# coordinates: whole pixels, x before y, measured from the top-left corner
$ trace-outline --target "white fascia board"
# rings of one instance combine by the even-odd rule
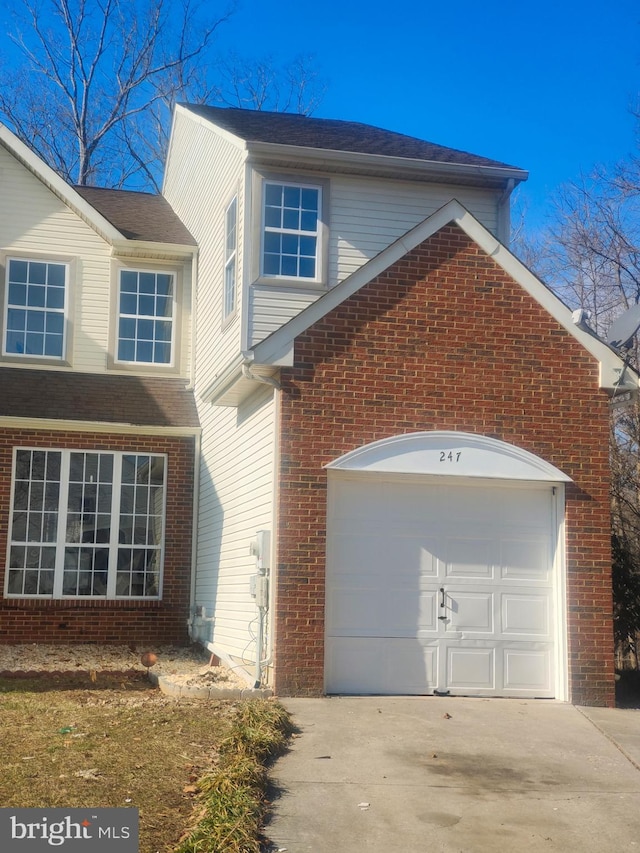
[[[566,305],[482,225],[461,203],[453,199],[396,241],[253,348],[253,356],[256,364],[291,364],[292,355],[295,338],[414,248],[451,222],[455,223],[509,275],[518,283],[596,359],[600,366],[600,387],[610,390],[617,388],[624,366],[623,360],[606,343],[582,330],[573,323],[571,312]],[[632,377],[631,384],[628,379],[622,387],[638,388],[639,376],[627,367],[627,376]]]
[[[286,145],[275,143],[249,141],[245,143],[249,152],[256,157],[272,157],[281,158],[295,165],[303,161],[307,164],[314,163],[319,166],[327,166],[338,162],[350,165],[359,165],[380,169],[403,170],[426,173],[424,175],[454,175],[467,178],[471,176],[501,180],[512,179],[517,183],[527,180],[529,173],[525,170],[508,167],[453,163],[375,154],[341,151],[333,149],[312,148],[304,146]]]
[[[21,417],[0,417],[0,426],[4,428],[19,429],[31,431],[59,431],[70,432],[115,433],[131,435],[151,435],[181,437],[197,436],[201,434],[201,427],[174,427],[120,423],[63,420]]]
[[[110,243],[127,238],[119,231],[64,180],[23,142],[4,125],[0,123],[0,143],[37,178],[103,238]]]

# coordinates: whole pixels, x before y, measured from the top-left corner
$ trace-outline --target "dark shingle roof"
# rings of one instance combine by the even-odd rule
[[[170,243],[185,245],[196,245],[196,242],[165,198],[159,195],[134,191],[86,186],[74,186],[75,190],[128,239]]]
[[[181,427],[197,427],[199,422],[193,393],[186,389],[184,379],[162,378],[121,375],[91,374],[45,370],[26,370],[10,367],[0,367],[0,417],[18,417],[128,424],[142,426]]]
[[[233,134],[249,142],[261,142],[393,157],[444,163],[498,168],[517,169],[504,163],[369,125],[356,122],[309,117],[291,113],[282,113],[233,108],[223,108],[193,104],[182,104],[186,109],[212,122]]]

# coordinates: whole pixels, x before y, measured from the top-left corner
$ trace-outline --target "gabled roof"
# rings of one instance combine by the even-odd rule
[[[493,260],[526,291],[598,361],[600,372],[600,387],[609,391],[637,391],[640,377],[624,363],[618,353],[590,331],[575,325],[569,308],[539,279],[502,244],[457,200],[452,200],[404,235],[247,352],[208,388],[203,396],[218,405],[237,405],[255,386],[255,379],[275,376],[278,366],[292,366],[295,340],[323,317],[415,248],[448,224],[456,224]]]
[[[135,191],[75,185],[74,189],[114,226],[127,239],[190,245],[197,245],[195,240],[164,197],[159,195]]]
[[[482,167],[488,169],[511,170],[519,175],[518,180],[526,179],[527,173],[519,168],[481,156],[439,145],[416,138],[362,123],[311,117],[290,113],[282,113],[192,104],[180,104],[183,108],[207,120],[248,143],[264,143],[395,158],[453,165]]]

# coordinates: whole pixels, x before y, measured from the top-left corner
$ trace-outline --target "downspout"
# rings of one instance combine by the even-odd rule
[[[508,247],[510,243],[510,234],[511,224],[509,199],[515,188],[515,180],[509,177],[505,189],[498,200],[497,207],[497,222],[498,238],[504,245]]]
[[[198,531],[199,509],[199,495],[201,452],[201,430],[195,435],[194,458],[193,508],[192,520],[191,565],[189,615],[187,622],[190,640],[194,642],[195,599],[196,597],[196,579],[197,557]]]
[[[255,688],[261,685],[263,668],[271,663],[271,654],[269,650],[265,656],[264,642],[265,631],[271,644],[272,638],[272,630],[266,630],[267,613],[272,611],[272,607],[258,607],[259,615],[258,635],[256,641]],[[245,378],[269,385],[277,392],[281,390],[281,383],[273,377],[264,376],[254,373],[251,368],[252,354],[244,353],[247,360],[242,366],[242,373]],[[269,596],[272,597],[274,570],[274,563],[272,559],[275,545],[274,514],[272,510],[272,535],[270,545],[271,552],[269,562],[270,566],[269,589]],[[277,418],[274,418],[274,427],[277,435]],[[276,416],[278,410],[277,401],[279,397],[275,396]],[[274,482],[275,480],[275,472],[276,460],[274,457]]]

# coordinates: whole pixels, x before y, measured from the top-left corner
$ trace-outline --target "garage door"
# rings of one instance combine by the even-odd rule
[[[327,554],[326,621],[326,690],[330,693],[381,694],[430,694],[436,691],[453,695],[554,697],[556,624],[554,563],[555,541],[554,485],[550,484],[440,478],[378,473],[341,473],[330,477]]]

